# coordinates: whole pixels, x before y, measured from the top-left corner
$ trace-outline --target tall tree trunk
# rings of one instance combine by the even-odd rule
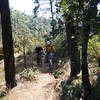
[[[86,98],[90,92],[91,94],[91,85],[89,79],[88,64],[87,59],[87,55],[88,43],[90,31],[90,27],[91,23],[90,25],[91,18],[92,19],[96,18],[98,10],[97,12],[97,5],[100,1],[100,0],[90,0],[89,4],[89,8],[84,10],[83,8],[84,15],[83,13],[84,17],[83,18],[83,34],[82,39],[83,37],[82,46],[82,66],[81,64],[82,72],[82,83],[85,91],[84,92]],[[84,99],[87,100],[87,98]],[[91,11],[92,10],[94,11]]]
[[[87,94],[88,95],[89,92],[90,94],[91,90],[91,85],[89,81],[89,75],[88,68],[87,55],[88,41],[89,39],[90,27],[89,25],[84,25],[83,33],[82,38],[83,36],[82,47],[82,63],[81,67],[82,71],[82,83],[84,88],[85,98]]]
[[[100,55],[97,55],[98,67],[100,67]]]
[[[15,71],[14,56],[13,44],[12,35],[12,30],[11,25],[10,12],[8,0],[1,0],[0,5],[1,18],[2,26],[2,35],[3,45],[4,59],[5,73],[5,77],[7,88],[12,88],[16,85],[15,76]]]
[[[24,67],[27,68],[26,63],[26,52],[25,43],[23,46],[23,50],[24,62]]]
[[[66,26],[66,33],[68,45],[68,50],[69,56],[71,63],[71,74],[70,72],[71,77],[73,77],[78,76],[76,75],[80,73],[80,54],[78,50],[77,41],[77,37],[75,35],[75,26],[71,24],[73,23],[69,22]]]
[[[54,20],[53,7],[53,0],[50,0],[51,13],[52,18],[52,22],[51,21],[52,25],[51,23],[52,29],[52,34],[54,31],[55,24],[54,26],[53,22],[54,24]]]
[[[24,31],[24,35],[23,39],[24,37],[23,44],[23,50],[24,62],[24,66],[26,69],[26,38],[25,40],[26,36]]]
[[[54,20],[53,9],[53,2],[54,1],[50,0],[50,5],[51,9],[52,21]]]

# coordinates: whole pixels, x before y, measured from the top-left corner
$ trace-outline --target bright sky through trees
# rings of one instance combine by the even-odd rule
[[[34,14],[32,12],[35,6],[32,0],[9,0],[10,6],[12,8],[16,10],[18,10],[24,12],[29,15],[30,15]],[[39,9],[40,11],[38,15],[41,16],[47,17],[45,18],[51,17],[51,15],[50,11],[46,11],[49,9],[50,9],[50,7],[49,0],[40,0],[40,5],[41,5]],[[96,7],[98,7],[100,13],[100,4]],[[53,0],[55,1],[57,0]]]
[[[97,6],[97,7],[100,13],[100,2]]]
[[[32,0],[9,0],[10,6],[12,8],[15,10],[18,10],[24,12],[29,15],[30,15],[34,14],[32,12],[35,6]],[[51,17],[51,13],[49,10],[47,13],[47,9],[50,9],[50,1],[48,0],[42,0],[44,1],[40,1],[40,5],[41,5],[39,9],[39,11],[40,11],[38,15],[41,16],[48,17],[46,18]]]
[[[32,1],[33,0],[9,0],[10,6],[12,8],[16,10],[18,10],[24,12],[24,10],[27,14],[31,15],[32,13],[33,7],[34,9],[34,5]]]

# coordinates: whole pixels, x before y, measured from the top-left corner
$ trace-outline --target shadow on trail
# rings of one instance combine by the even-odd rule
[[[0,56],[0,61],[4,58],[1,54]]]
[[[42,66],[37,66],[37,63],[36,66],[39,71],[39,72],[44,73],[48,73],[48,69],[47,64],[45,64]]]
[[[37,66],[37,63],[36,65],[37,69],[42,73],[53,73],[58,69],[57,64],[54,64],[52,70],[50,71],[47,63],[46,63],[42,66]],[[34,67],[33,66],[33,68],[34,68]]]

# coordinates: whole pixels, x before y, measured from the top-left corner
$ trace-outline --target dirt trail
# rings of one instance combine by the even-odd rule
[[[9,91],[9,93],[7,97],[8,97],[8,100],[59,100],[57,99],[58,97],[59,91],[57,91],[57,86],[59,82],[60,84],[60,82],[68,77],[70,71],[68,70],[69,68],[66,67],[68,64],[65,64],[65,69],[67,68],[66,72],[67,71],[68,73],[65,75],[63,75],[65,76],[58,79],[55,79],[53,75],[48,73],[47,74],[48,67],[46,67],[38,68],[39,72],[40,71],[36,76],[36,81],[26,81],[22,83],[23,82],[18,82],[16,87]],[[19,54],[15,54],[15,55],[16,61],[20,55]],[[3,64],[2,62],[1,64]]]
[[[48,73],[43,73],[41,72],[36,75],[36,81],[32,82],[28,81],[21,83],[22,82],[18,82],[16,87],[11,90],[8,95],[8,99],[9,98],[8,100],[60,100],[58,98],[59,92],[57,86],[58,88],[58,82],[59,84],[62,80],[66,80],[68,77],[70,72],[69,67],[69,63],[66,63],[64,67],[63,65],[63,69],[67,70],[66,71],[64,75],[63,76],[63,77],[56,79],[55,79],[53,75]],[[46,68],[41,68],[44,69],[46,70]]]
[[[17,87],[16,87],[10,91],[8,98],[9,96],[9,100],[56,100],[57,95],[56,94],[55,88],[57,81],[53,76],[49,74],[45,74],[41,73],[42,74],[37,75],[37,81],[35,82],[30,82],[18,83]]]

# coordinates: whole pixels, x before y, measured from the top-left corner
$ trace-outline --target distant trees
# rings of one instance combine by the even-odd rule
[[[12,22],[13,32],[13,36],[16,37],[17,39],[16,35],[17,37],[17,34],[21,34],[20,29],[21,27],[22,29],[22,27],[26,29],[27,28],[29,34],[33,35],[33,38],[34,36],[37,40],[38,38],[38,34],[40,38],[41,37],[50,32],[51,28],[50,24],[50,20],[48,19],[37,17],[34,18],[34,14],[33,16],[29,16],[24,13],[20,12],[21,11],[11,10]],[[13,39],[16,40],[15,38]],[[26,27],[23,27],[24,26]]]
[[[8,0],[1,0],[0,3],[0,10],[1,16],[2,30],[2,34],[3,46],[4,58],[5,72],[5,77],[7,88],[14,88],[12,87],[16,86],[15,74],[15,70],[14,57],[13,45],[12,34],[11,22],[10,17],[10,12]]]
[[[24,65],[25,69],[27,65],[26,56],[27,52],[28,52],[32,53],[34,49],[34,46],[39,43],[40,45],[44,43],[43,36],[48,33],[49,33],[50,29],[50,21],[48,19],[35,17],[33,16],[29,16],[24,13],[22,13],[22,12],[11,9],[11,14],[12,24],[12,28],[14,43],[14,47],[16,51],[21,51],[23,53],[24,63]]]
[[[49,19],[42,18],[31,16],[26,15],[26,14],[19,11],[13,10],[11,9],[12,26],[12,29],[14,41],[14,47],[18,49],[17,50],[21,51],[22,53],[23,51],[23,47],[24,39],[25,41],[26,47],[25,45],[26,51],[25,49],[26,53],[28,51],[32,51],[34,50],[34,46],[40,42],[41,45],[42,43],[43,45],[44,41],[43,37],[46,33],[47,35],[50,31],[51,30],[50,21]],[[25,35],[25,38],[24,37]]]

